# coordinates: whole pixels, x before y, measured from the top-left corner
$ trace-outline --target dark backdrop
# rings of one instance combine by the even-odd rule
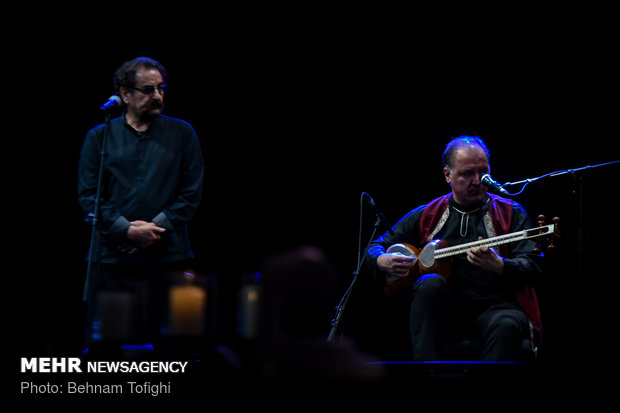
[[[234,331],[233,298],[240,275],[258,271],[266,255],[307,243],[324,249],[339,271],[340,295],[348,285],[356,264],[360,192],[369,192],[392,223],[413,208],[449,191],[441,173],[440,157],[447,140],[462,134],[479,134],[490,146],[493,177],[500,182],[515,181],[561,169],[575,168],[618,159],[616,127],[617,105],[617,66],[603,40],[595,35],[587,41],[569,30],[558,36],[524,38],[514,35],[495,43],[488,32],[466,40],[457,35],[448,40],[410,39],[343,29],[260,31],[234,26],[210,31],[204,37],[137,44],[121,42],[78,43],[79,31],[33,43],[18,66],[27,99],[18,107],[21,115],[14,137],[26,145],[10,170],[17,179],[19,200],[10,207],[24,217],[15,222],[20,266],[12,271],[21,295],[17,329],[21,352],[46,350],[73,353],[82,349],[83,327],[81,298],[89,233],[76,201],[77,161],[86,130],[104,121],[96,109],[112,94],[112,74],[121,62],[143,54],[160,60],[169,71],[166,114],[191,122],[199,136],[206,163],[205,191],[201,208],[189,228],[200,272],[217,276],[224,290],[220,332],[224,340]],[[547,357],[590,357],[586,350],[606,335],[615,310],[613,292],[615,267],[611,263],[616,225],[613,196],[618,174],[617,165],[579,173],[583,178],[583,210],[586,269],[583,274],[576,270],[579,197],[575,195],[576,181],[570,175],[532,183],[516,200],[524,205],[534,219],[539,213],[561,217],[564,234],[561,263],[542,280],[539,290],[548,340]],[[386,311],[372,281],[364,273],[340,325],[363,349],[392,358],[385,337],[399,319]],[[364,244],[375,219],[365,206],[362,237]],[[613,356],[612,347],[597,353],[599,357]],[[329,331],[329,318],[323,313],[325,336]]]

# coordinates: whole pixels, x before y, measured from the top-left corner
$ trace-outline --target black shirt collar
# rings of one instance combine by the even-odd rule
[[[154,124],[159,116],[159,115],[155,116],[151,122],[150,126],[147,130],[142,132],[135,129],[126,121],[126,111],[124,111],[121,116],[122,122],[123,125],[133,134],[137,137],[142,137],[148,134],[150,130],[152,130]]]
[[[488,194],[485,197],[481,203],[471,206],[465,206],[460,204],[454,200],[453,193],[450,198],[450,206],[462,212],[472,212],[479,209],[484,208],[489,204],[490,198]]]

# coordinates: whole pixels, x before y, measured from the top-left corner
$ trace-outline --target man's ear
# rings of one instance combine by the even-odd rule
[[[129,89],[123,86],[122,85],[119,89],[119,93],[122,100],[126,105],[129,102],[127,101],[128,97],[127,96],[129,92]]]
[[[451,184],[450,168],[444,167],[443,170],[444,176],[446,180],[446,181],[450,186]]]

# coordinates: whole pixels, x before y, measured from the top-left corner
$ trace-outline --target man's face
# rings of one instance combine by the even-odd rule
[[[483,175],[490,172],[489,167],[488,160],[483,149],[476,145],[464,145],[456,149],[453,156],[451,170],[446,167],[443,169],[446,182],[451,185],[454,199],[458,203],[465,206],[474,206],[482,202],[485,197],[487,190],[487,186],[481,184],[480,180]]]
[[[136,73],[136,83],[134,88],[122,88],[121,95],[127,106],[127,110],[131,115],[143,120],[151,119],[156,116],[162,113],[164,106],[163,100],[164,91],[160,88],[164,83],[161,73],[157,69],[141,67]]]

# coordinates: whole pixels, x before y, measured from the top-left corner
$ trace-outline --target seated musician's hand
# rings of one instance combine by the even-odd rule
[[[380,270],[386,273],[391,276],[402,277],[406,276],[412,266],[414,261],[414,257],[408,257],[399,253],[381,254],[377,259],[377,265]]]
[[[490,248],[487,246],[482,246],[480,247],[473,247],[466,251],[468,261],[486,271],[497,274],[502,274],[504,267],[504,259],[496,252],[494,248]],[[484,238],[480,237],[477,239],[481,240]]]

